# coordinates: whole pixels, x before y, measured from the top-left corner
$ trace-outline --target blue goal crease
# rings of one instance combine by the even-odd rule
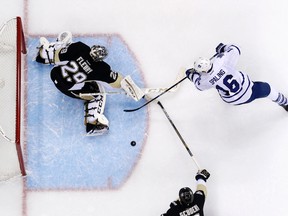
[[[134,169],[139,159],[146,140],[146,135],[148,124],[148,112],[146,108],[130,113],[122,112],[124,108],[137,106],[136,102],[124,95],[108,95],[106,104],[105,113],[110,122],[110,129],[108,134],[102,136],[92,137],[85,136],[84,115],[84,108],[83,101],[67,97],[58,91],[50,79],[50,71],[53,66],[39,64],[33,60],[37,54],[38,38],[29,37],[28,42],[29,52],[27,56],[27,79],[25,105],[26,122],[25,126],[26,136],[26,152],[27,158],[26,167],[29,172],[26,183],[26,187],[31,190],[62,189],[116,189],[123,185]],[[80,40],[88,45],[99,44],[107,47],[109,54],[105,61],[111,65],[112,69],[126,75],[130,74],[135,81],[140,87],[144,87],[144,81],[137,60],[124,41],[118,35],[113,36],[85,37],[74,38],[74,42]],[[133,148],[130,144],[132,140],[138,143]],[[51,42],[55,38],[46,38]]]

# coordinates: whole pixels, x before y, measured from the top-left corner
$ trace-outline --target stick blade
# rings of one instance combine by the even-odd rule
[[[145,104],[139,107],[132,109],[125,109],[122,111],[127,112],[132,112],[136,111],[140,109],[146,105],[146,102]]]
[[[127,112],[133,112],[139,110],[137,109],[125,109],[122,111]]]

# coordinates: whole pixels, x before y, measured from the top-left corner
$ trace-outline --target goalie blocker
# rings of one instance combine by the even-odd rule
[[[121,86],[127,94],[129,96],[135,100],[136,101],[138,101],[145,96],[145,93],[137,86],[129,75],[125,77],[124,77],[121,82]]]
[[[124,92],[118,91],[112,92],[108,92],[104,91],[104,88],[100,88],[103,89],[96,92],[96,93],[90,90],[90,92],[85,89],[84,88],[80,90],[81,92],[76,93],[74,88],[76,85],[72,88],[70,89],[73,94],[78,97],[84,100],[90,100],[94,98],[96,96],[100,94],[117,94],[124,93],[136,101],[138,101],[146,95],[144,94],[152,93],[160,91],[162,91],[163,90],[158,88],[152,89],[153,88],[143,89],[139,88],[132,79],[129,75],[128,75],[121,80],[120,84]],[[89,85],[87,84],[91,82],[93,82],[92,83],[96,81],[86,81],[84,87]],[[100,85],[99,82],[98,85]]]

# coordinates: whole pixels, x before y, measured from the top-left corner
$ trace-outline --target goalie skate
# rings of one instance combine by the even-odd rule
[[[89,114],[85,116],[86,134],[88,136],[95,136],[102,135],[108,132],[109,128],[109,122],[107,118],[102,114],[98,114],[96,120],[93,119],[95,119],[94,115],[89,115]]]
[[[288,112],[288,105],[281,105],[284,109]]]
[[[88,123],[86,125],[86,135],[89,136],[97,136],[102,135],[108,132],[109,128],[108,125],[102,124],[99,122],[97,122],[96,125]]]

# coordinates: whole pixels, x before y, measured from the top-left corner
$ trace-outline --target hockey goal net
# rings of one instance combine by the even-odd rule
[[[16,176],[26,175],[21,147],[21,75],[22,68],[21,63],[22,53],[26,54],[25,40],[22,26],[22,22],[20,16],[15,18],[11,19],[3,24],[0,30],[0,182],[5,181]]]

